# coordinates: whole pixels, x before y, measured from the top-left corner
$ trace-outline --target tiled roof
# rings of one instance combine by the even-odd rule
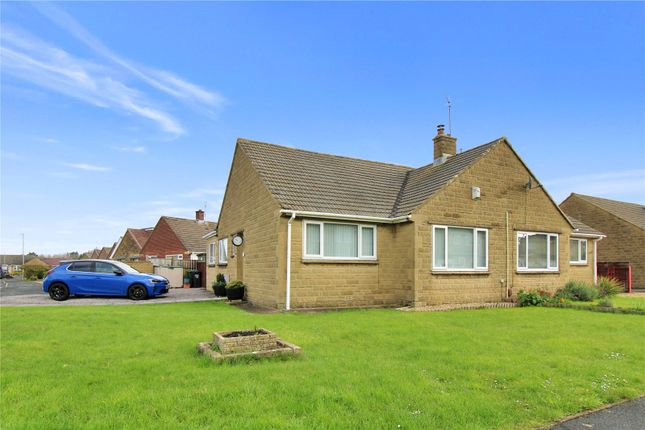
[[[604,210],[612,214],[617,217],[622,219],[643,229],[645,229],[645,206],[639,204],[619,201],[596,197],[574,193],[570,196],[575,196]]]
[[[587,235],[591,235],[604,236],[603,232],[598,231],[578,220],[568,215],[567,216],[574,228],[573,234],[578,233]]]
[[[0,264],[17,265],[21,265],[22,263],[23,256],[21,255],[0,255]],[[32,255],[25,255],[25,262],[26,262],[34,258],[36,258]]]
[[[101,248],[98,254],[95,258],[102,259],[107,259],[109,256],[112,247],[105,247]]]
[[[128,228],[127,230],[132,236],[134,240],[141,250],[142,246],[143,247],[150,236],[153,230],[153,228],[136,229],[132,228]]]
[[[25,263],[25,266],[34,267],[49,267],[49,265],[47,263],[36,257],[36,258],[31,259],[30,261]]]
[[[167,223],[174,232],[179,240],[183,243],[184,247],[190,252],[197,252],[201,253],[206,252],[207,247],[207,243],[203,236],[217,227],[217,223],[208,221],[199,221],[192,219],[179,218],[166,216],[163,216]]]
[[[492,148],[500,139],[458,154],[439,166],[428,165],[417,169],[409,167],[308,151],[239,138],[238,144],[251,161],[269,190],[284,209],[351,215],[383,217],[394,217],[408,214]]]

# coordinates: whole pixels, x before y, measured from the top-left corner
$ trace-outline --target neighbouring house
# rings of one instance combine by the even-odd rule
[[[100,249],[97,256],[92,258],[101,259],[108,259],[111,251],[112,247],[104,247]]]
[[[565,212],[590,226],[603,232],[607,236],[598,245],[598,261],[604,263],[626,263],[631,266],[632,274],[632,288],[645,289],[645,205],[625,202],[573,193],[559,205]]]
[[[148,228],[138,229],[132,228],[128,228],[124,234],[117,243],[111,258],[115,260],[124,261],[136,261],[140,259],[141,251],[153,231],[153,227]]]
[[[63,259],[64,258],[50,257],[40,257],[40,259],[50,267],[54,267],[58,266]]]
[[[42,279],[46,274],[46,273],[51,267],[50,265],[39,258],[35,257],[36,258],[31,259],[23,265],[23,273],[25,278]]]
[[[195,259],[200,260],[205,260],[206,250],[206,240],[202,237],[206,234],[216,228],[216,223],[204,220],[204,210],[197,210],[195,219],[190,219],[162,216],[150,234],[148,239],[141,249],[141,254],[143,258],[148,260],[158,258],[181,260]]]
[[[604,239],[605,235],[601,232],[593,228],[574,218],[565,212],[574,228],[569,239],[569,251],[570,277],[573,279],[586,282],[590,284],[595,284],[598,276],[597,271],[597,250],[598,242]]]
[[[23,262],[23,255],[0,255],[0,263],[3,271],[11,275],[21,271]],[[25,263],[29,261],[34,258],[34,255],[25,255],[24,258]]]
[[[89,257],[91,259],[98,259],[101,251],[101,249],[94,249],[91,253]]]
[[[441,125],[434,140],[434,154],[419,154],[419,158],[434,159],[431,163],[418,168],[319,153],[243,139],[237,141],[216,231],[208,233],[208,285],[213,282],[218,272],[247,284],[247,299],[257,305],[279,309],[304,308],[331,308],[412,305],[419,306],[454,303],[497,302],[511,298],[521,289],[545,289],[553,292],[571,279],[593,277],[593,265],[571,268],[569,241],[576,229],[504,137],[460,153],[456,151],[456,138],[446,134]]]

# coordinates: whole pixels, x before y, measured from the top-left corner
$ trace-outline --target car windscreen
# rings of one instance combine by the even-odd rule
[[[140,272],[128,265],[124,263],[116,261],[115,261],[111,263],[115,265],[119,268],[126,273],[131,274],[135,274],[140,273]]]

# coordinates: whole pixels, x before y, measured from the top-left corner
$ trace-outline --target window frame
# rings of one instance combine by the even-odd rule
[[[366,224],[331,220],[327,221],[309,220],[303,220],[302,237],[302,251],[303,259],[308,260],[341,261],[377,261],[377,224]],[[324,224],[336,224],[357,226],[357,257],[346,257],[324,256]],[[319,225],[319,234],[320,254],[307,254],[307,226],[311,224]],[[362,233],[363,229],[372,229],[373,235],[373,256],[366,256],[362,255]]]
[[[216,248],[216,242],[211,242],[210,244],[209,242],[208,255],[208,264],[211,265],[215,265],[216,263],[216,256],[215,252]]]
[[[432,271],[441,272],[488,272],[489,268],[489,228],[465,226],[446,225],[434,224],[432,227],[432,250],[431,255]],[[464,229],[473,231],[473,268],[452,268],[448,267],[448,242],[448,228]],[[444,258],[445,266],[436,266],[435,263],[435,231],[443,228],[445,241],[444,244]],[[485,232],[486,255],[485,266],[477,266],[478,258],[478,232]]]
[[[587,239],[577,238],[570,238],[570,246],[572,241],[577,241],[578,253],[578,260],[572,260],[570,254],[569,261],[571,264],[580,265],[586,265],[588,262],[588,243]],[[582,242],[585,242],[585,247],[584,260],[580,259],[581,253]]]
[[[538,272],[552,272],[554,273],[559,272],[559,256],[560,252],[559,237],[559,233],[546,232],[524,231],[516,231],[516,271],[525,273]],[[547,268],[528,268],[529,255],[528,240],[528,236],[526,242],[526,267],[519,267],[519,239],[521,234],[527,235],[543,235],[547,236],[546,256]],[[551,236],[556,238],[557,255],[555,267],[551,267]]]
[[[219,265],[227,265],[228,263],[228,254],[229,256],[228,247],[228,237],[225,237],[218,240],[218,258],[217,260]],[[224,243],[225,254],[226,258],[225,260],[222,260],[221,252],[222,248],[222,243]]]

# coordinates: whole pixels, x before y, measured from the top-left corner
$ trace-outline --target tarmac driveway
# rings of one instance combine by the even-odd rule
[[[74,297],[62,302],[57,302],[51,299],[48,294],[42,292],[42,282],[24,281],[14,279],[8,280],[2,279],[0,283],[0,305],[5,306],[71,306],[104,305],[137,305],[171,303],[225,300],[225,298],[217,298],[212,292],[201,288],[189,289],[171,289],[166,295],[141,301],[134,301],[127,298],[117,297]]]

